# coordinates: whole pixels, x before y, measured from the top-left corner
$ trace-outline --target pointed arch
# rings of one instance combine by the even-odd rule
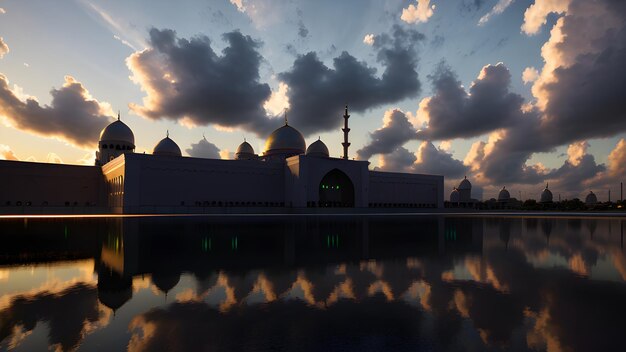
[[[355,195],[353,182],[351,180],[344,172],[338,169],[333,169],[326,174],[322,179],[319,185],[319,207],[354,207],[355,203]]]

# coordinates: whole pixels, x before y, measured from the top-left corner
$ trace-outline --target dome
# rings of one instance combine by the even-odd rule
[[[265,147],[265,156],[280,155],[288,156],[302,154],[304,153],[306,148],[305,141],[301,133],[298,130],[286,124],[274,131],[267,139]]]
[[[244,139],[244,142],[239,145],[235,154],[236,159],[250,159],[254,157],[255,156],[253,147],[246,141]]]
[[[454,188],[450,195],[450,202],[456,203],[460,202],[460,195],[457,189],[455,188]]]
[[[169,134],[163,139],[154,147],[152,155],[174,156],[178,156],[178,157],[182,156],[181,150],[177,144],[173,140],[169,138]]]
[[[113,142],[122,142],[134,145],[134,135],[131,129],[124,123],[120,120],[118,115],[118,120],[114,121],[102,130],[100,136],[100,141]]]
[[[589,205],[597,204],[598,202],[597,197],[591,190],[590,193],[586,196],[585,201],[586,204]]]
[[[466,176],[465,177],[461,182],[458,187],[458,190],[471,190],[472,185],[471,184],[467,179]]]
[[[503,186],[503,188],[499,193],[498,197],[498,201],[502,202],[505,201],[509,201],[510,199],[510,193]]]
[[[547,184],[545,189],[543,190],[541,194],[540,201],[542,203],[549,203],[553,201],[553,197],[552,193],[548,188],[548,184]]]
[[[310,145],[309,146],[306,151],[306,155],[317,157],[324,157],[328,158],[329,156],[329,152],[327,147],[319,138],[318,140],[314,142]]]

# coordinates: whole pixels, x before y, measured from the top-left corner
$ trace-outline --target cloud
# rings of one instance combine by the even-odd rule
[[[189,39],[178,38],[173,30],[166,29],[162,30],[152,28],[150,32],[150,48],[132,54],[127,60],[127,65],[132,72],[132,79],[146,94],[142,105],[130,104],[131,109],[142,116],[152,119],[163,119],[180,120],[184,118],[189,122],[199,126],[213,124],[225,127],[240,127],[262,134],[269,129],[261,128],[269,123],[263,105],[270,98],[271,92],[269,85],[259,82],[259,68],[262,58],[257,50],[261,44],[237,31],[224,34],[223,39],[229,44],[220,55],[214,52],[209,37],[200,36]]]
[[[196,143],[192,143],[190,148],[186,149],[186,152],[192,157],[212,159],[220,159],[220,149],[214,144],[208,141],[207,141],[205,137]]]
[[[536,68],[532,67],[526,67],[523,72],[522,75],[522,81],[526,84],[531,83],[537,80],[539,76],[539,72]]]
[[[0,144],[0,160],[13,160],[15,161],[19,160],[10,147],[6,145],[2,144]]]
[[[367,160],[372,156],[376,154],[386,154],[394,152],[394,151],[402,155],[403,151],[397,149],[407,142],[416,138],[417,132],[409,120],[406,114],[400,110],[396,109],[392,109],[385,112],[383,119],[383,126],[375,131],[370,133],[370,142],[357,151],[357,158],[363,160]],[[404,157],[401,159],[405,160],[408,159]]]
[[[493,16],[498,15],[502,13],[512,4],[514,0],[499,0],[493,8],[486,14],[482,16],[479,20],[478,25],[482,26],[483,25],[487,23]]]
[[[302,38],[307,38],[309,33],[309,31],[301,20],[298,23],[298,35]]]
[[[452,154],[442,149],[437,149],[430,141],[424,141],[421,144],[416,153],[417,160],[412,167],[412,171],[417,173],[428,174],[443,175],[447,178],[458,178],[467,173],[468,167],[464,165],[462,161],[453,158]]]
[[[368,34],[364,36],[363,43],[370,46],[372,46],[374,43],[374,34]]]
[[[403,8],[401,16],[401,20],[408,23],[412,24],[420,22],[427,22],[430,17],[434,14],[435,5],[430,6],[430,0],[417,0],[417,6],[411,3],[407,8]]]
[[[542,26],[546,24],[547,20],[547,16],[551,13],[561,14],[565,12],[573,0],[537,0],[524,12],[524,22],[521,28],[523,32],[530,35],[537,34]]]
[[[436,71],[431,77],[434,87],[435,94],[422,100],[418,113],[427,121],[427,128],[418,132],[418,137],[427,140],[434,140],[475,137],[494,130],[512,125],[522,114],[521,110],[524,99],[519,95],[509,91],[511,76],[509,70],[501,63],[494,65],[487,65],[483,67],[477,79],[473,82],[468,92],[463,87],[453,71],[446,64],[440,64]]]
[[[0,8],[0,14],[5,14],[6,12],[7,11],[3,8]]]
[[[348,103],[352,112],[362,112],[368,109],[414,97],[419,93],[421,86],[416,69],[418,59],[416,46],[424,39],[423,35],[415,30],[405,29],[397,25],[392,28],[391,34],[386,33],[375,36],[373,47],[377,55],[377,60],[384,68],[384,72],[378,77],[376,69],[357,59],[345,51],[333,60],[333,67],[327,67],[313,51],[297,58],[289,70],[279,74],[278,78],[289,86],[290,120],[301,131],[306,134],[335,129],[342,123],[341,114],[343,106]]]
[[[0,38],[0,59],[2,58],[10,51],[8,45],[5,43],[3,38],[1,36]]]
[[[4,115],[12,127],[44,137],[59,139],[81,148],[92,149],[96,147],[100,132],[111,120],[113,113],[108,103],[100,102],[92,97],[82,84],[70,76],[65,76],[65,82],[61,88],[51,90],[52,100],[50,105],[41,105],[32,97],[22,101],[17,92],[10,88],[8,79],[0,73],[0,115]]]
[[[401,146],[396,148],[392,151],[386,154],[380,155],[379,160],[380,169],[385,171],[400,172],[410,172],[411,168],[417,159],[417,157],[407,149]]]
[[[51,152],[47,154],[46,161],[48,163],[60,164],[63,164],[63,160],[55,153]]]
[[[243,12],[245,11],[245,6],[244,8],[243,0],[230,0],[231,4],[235,5],[236,6],[238,11]]]
[[[607,169],[603,164],[598,165],[595,160],[594,156],[587,153],[589,144],[585,141],[570,144],[568,148],[568,158],[561,167],[553,171],[546,175],[546,179],[553,180],[552,185],[557,189],[563,190],[565,194],[576,197],[581,195],[581,192],[585,189],[587,183],[598,175]]]
[[[549,8],[550,12],[565,11],[552,28],[549,39],[542,48],[542,54],[544,65],[538,78],[532,86],[532,92],[536,100],[536,105],[542,112],[544,116],[542,124],[549,140],[556,145],[592,138],[613,136],[626,130],[626,80],[626,68],[623,64],[626,60],[626,3],[611,1],[585,1],[573,0],[569,2],[556,2]],[[528,9],[527,13],[537,6],[547,6],[545,2],[539,1]],[[555,4],[559,4],[559,11],[555,10]],[[537,27],[530,26],[533,30]]]

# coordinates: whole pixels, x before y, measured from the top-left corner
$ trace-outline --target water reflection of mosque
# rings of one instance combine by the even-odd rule
[[[482,224],[467,218],[422,218],[383,217],[379,218],[339,218],[331,221],[315,218],[255,219],[252,226],[233,220],[202,220],[193,218],[181,220],[147,218],[83,219],[76,221],[16,221],[2,224],[7,234],[0,256],[0,265],[27,264],[93,258],[98,276],[97,290],[99,302],[116,311],[133,297],[133,277],[148,276],[158,290],[166,294],[178,284],[182,274],[192,274],[200,281],[207,285],[215,272],[225,272],[234,277],[240,277],[253,270],[265,270],[270,278],[276,277],[275,286],[278,292],[290,286],[298,279],[283,273],[304,269],[308,272],[322,272],[328,265],[350,263],[357,264],[381,260],[404,261],[401,266],[406,267],[407,258],[421,257],[447,258],[450,262],[455,255],[482,252]],[[411,283],[410,275],[396,285],[406,286],[393,292],[404,292]],[[241,297],[246,296],[250,288],[240,287],[235,289]],[[317,288],[325,286],[322,282],[313,282]]]
[[[173,222],[169,221],[129,219],[119,220],[111,223],[96,257],[99,298],[102,303],[115,311],[132,298],[132,278],[141,275],[150,275],[152,283],[165,295],[179,283],[182,274],[193,274],[199,282],[209,286],[215,285],[215,272],[224,272],[233,277],[243,277],[248,272],[258,269],[264,270],[279,294],[288,290],[298,278],[293,269],[306,269],[312,278],[331,264],[363,263],[379,260],[404,260],[403,267],[407,258],[436,256],[453,258],[457,254],[480,253],[482,249],[482,223],[462,218],[434,218],[405,221],[397,219],[376,220],[364,219],[356,220],[321,221],[317,220],[261,221],[252,226],[237,225],[230,221],[213,222],[197,221]],[[232,280],[241,286],[233,288],[238,299],[245,297],[253,290],[253,284],[244,280]],[[322,282],[312,282],[319,296],[326,297],[335,286],[328,287]],[[406,287],[395,287],[392,292],[405,292],[412,281],[408,274],[399,284]]]

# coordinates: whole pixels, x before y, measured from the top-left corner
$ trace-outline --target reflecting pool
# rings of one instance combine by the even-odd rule
[[[621,351],[626,333],[626,259],[624,247],[624,218],[557,217],[351,216],[323,217],[276,216],[272,217],[184,217],[0,219],[0,350],[30,351],[51,350],[150,351],[154,350],[207,351],[482,351],[486,350],[547,351]]]

